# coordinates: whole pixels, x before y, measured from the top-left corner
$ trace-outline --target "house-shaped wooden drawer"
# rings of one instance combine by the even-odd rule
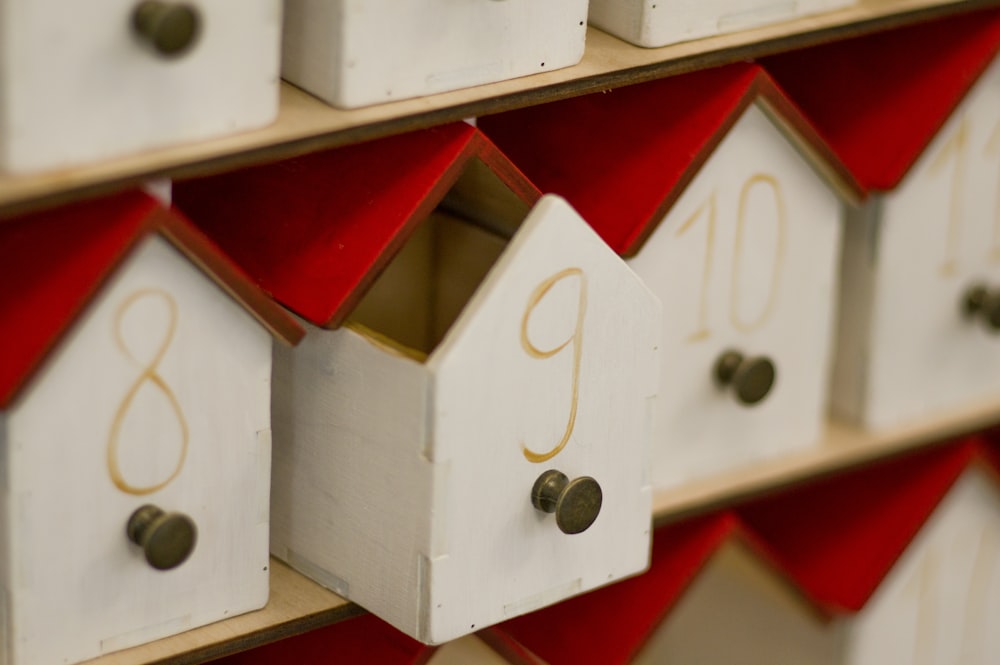
[[[307,340],[293,353],[276,352],[274,406],[275,425],[272,550],[275,555],[421,641],[438,643],[637,572],[647,564],[651,505],[647,476],[651,400],[655,393],[659,302],[564,200],[539,194],[476,128],[460,123],[177,186],[176,200],[285,304],[309,320]]]
[[[353,108],[464,88],[567,67],[579,62],[584,53],[588,0],[513,0],[473,2],[457,2],[447,0],[286,0],[282,68],[284,78],[338,107]]]
[[[816,445],[825,417],[836,300],[835,289],[843,212],[838,191],[857,192],[836,162],[813,157],[827,151],[765,73],[755,65],[739,64],[479,119],[480,126],[541,189],[565,196],[627,261],[664,304],[664,323],[661,344],[661,388],[655,409],[652,476],[654,487],[666,487]]]
[[[296,341],[303,331],[185,220],[139,192],[5,221],[0,226],[0,336],[4,352],[0,370],[0,529],[4,627],[2,661],[11,665],[76,662],[263,607],[268,595],[268,512],[270,449],[269,401],[273,330],[287,341]]]
[[[772,24],[833,10],[855,4],[858,0],[798,0],[792,3],[785,0],[590,0],[590,22],[599,28],[639,46],[655,47]]]
[[[766,62],[768,67],[872,194],[864,207],[851,213],[843,256],[838,353],[834,374],[833,403],[837,416],[875,429],[891,427],[1000,396],[1000,202],[997,185],[1000,162],[1000,63],[994,56],[1000,44],[1000,14],[992,10],[800,52]]]
[[[987,665],[994,662],[1000,640],[991,628],[1000,616],[1000,494],[992,451],[969,442],[862,470],[760,501],[738,512],[698,518],[660,530],[655,534],[651,570],[645,575],[489,629],[490,642],[517,645],[504,653],[530,653],[553,665],[588,662],[609,664],[698,663],[857,665],[908,663]],[[516,663],[539,663],[528,657],[511,659]]]
[[[33,171],[83,163],[170,144],[205,139],[269,124],[277,115],[282,0],[95,0],[67,3],[60,0],[8,0],[0,6],[0,168],[12,171]]]

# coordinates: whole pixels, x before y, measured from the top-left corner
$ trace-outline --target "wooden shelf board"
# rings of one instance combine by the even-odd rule
[[[109,654],[86,662],[86,665],[132,665],[162,663],[182,665],[204,662],[308,631],[363,613],[362,609],[313,582],[272,557],[270,568],[270,598],[265,608],[143,645]]]
[[[776,25],[654,49],[633,46],[590,27],[583,61],[573,67],[464,90],[347,111],[335,109],[289,84],[282,84],[280,110],[277,121],[266,128],[218,139],[160,149],[89,165],[32,175],[0,174],[0,217],[128,187],[152,177],[191,177],[294,156],[319,149],[340,146],[474,116],[478,116],[625,85],[927,19],[946,14],[988,6],[1000,6],[1000,0],[861,0],[857,6]]]
[[[1000,401],[995,400],[952,412],[944,416],[885,431],[869,432],[834,421],[829,422],[819,445],[812,449],[762,462],[668,490],[655,493],[653,501],[654,521],[659,525],[726,506],[825,475],[931,445],[944,442],[1000,423]]]

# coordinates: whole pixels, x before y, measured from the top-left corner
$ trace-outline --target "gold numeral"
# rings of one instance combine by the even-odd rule
[[[568,442],[575,426],[579,397],[579,378],[583,340],[583,330],[588,296],[586,276],[580,268],[568,268],[551,276],[539,284],[532,293],[522,318],[520,336],[521,344],[526,353],[536,359],[549,359],[572,345],[572,355],[571,399],[569,413],[564,433],[560,441],[547,452],[539,453],[532,450],[522,441],[522,450],[525,457],[529,462],[540,463],[551,459],[561,452]],[[550,290],[561,281],[572,278],[579,279],[579,297],[574,333],[562,343],[549,349],[540,349],[531,341],[528,331],[528,326],[532,313]]]
[[[186,458],[189,441],[188,428],[179,403],[171,388],[156,371],[171,343],[176,329],[177,317],[177,305],[171,295],[159,289],[144,289],[131,294],[120,305],[115,316],[115,339],[120,351],[143,369],[127,392],[113,418],[107,451],[107,467],[112,481],[121,491],[135,495],[147,495],[165,487],[180,473]],[[125,478],[119,463],[119,448],[121,428],[125,417],[140,389],[147,384],[159,391],[164,397],[179,424],[182,438],[180,452],[176,466],[170,475],[159,483],[143,486],[131,484]],[[145,298],[158,298],[166,304],[169,312],[169,322],[162,342],[151,360],[145,364],[136,358],[123,338],[122,321],[128,310],[138,301]]]

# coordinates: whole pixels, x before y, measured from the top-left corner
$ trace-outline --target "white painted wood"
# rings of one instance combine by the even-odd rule
[[[839,621],[826,622],[796,590],[790,581],[764,563],[744,545],[732,540],[715,553],[637,655],[634,665],[657,665],[668,663],[699,665],[840,665],[839,653],[846,626]]]
[[[853,619],[843,665],[879,665],[891,662],[918,665],[991,665],[997,661],[1000,637],[995,628],[1000,620],[1000,492],[993,477],[976,466],[964,474],[941,503],[865,608]]]
[[[1000,287],[1000,207],[997,196],[1000,167],[1000,62],[994,63],[938,134],[898,189],[880,197],[866,214],[865,229],[854,234],[845,246],[845,266],[856,271],[844,275],[842,308],[851,318],[868,324],[842,328],[836,375],[836,403],[843,405],[855,399],[854,407],[839,409],[858,423],[878,430],[1000,396],[1000,335],[989,333],[982,324],[962,318],[960,306],[964,292],[979,280],[992,288]]]
[[[278,350],[275,355],[273,512],[272,551],[296,568],[421,641],[439,644],[636,572],[647,566],[652,503],[647,476],[650,401],[655,391],[659,306],[646,288],[563,200],[545,196],[534,208],[426,363],[348,327],[328,332],[313,328],[295,352]],[[538,474],[557,467],[573,478],[591,474],[602,486],[605,501],[597,521],[585,533],[569,536],[530,504],[530,491]],[[547,359],[533,359],[521,344],[521,324],[526,314],[529,342],[546,351],[570,339],[580,344],[576,421],[564,449],[544,464],[527,461],[520,442],[543,451],[555,447],[567,428],[573,393],[574,344]],[[585,310],[581,310],[581,274],[585,275]],[[548,279],[553,287],[540,297],[536,292]],[[567,268],[580,270],[552,280]]]
[[[277,116],[281,19],[281,0],[194,0],[203,20],[200,40],[189,53],[165,61],[143,45],[130,29],[131,14],[139,0],[96,0],[67,3],[60,0],[3,0],[0,4],[0,168],[18,172],[57,168],[178,143],[206,139],[266,125]]]
[[[9,617],[4,648],[9,665],[79,661],[259,608],[268,598],[268,544],[270,336],[250,315],[162,238],[146,239],[104,288],[7,414],[3,456],[1,532],[5,543],[4,585]],[[141,550],[126,539],[125,526],[133,510],[146,503],[189,515],[198,527],[198,543],[190,558],[174,571],[155,571],[145,562]],[[181,457],[184,422],[188,433],[187,453],[177,475],[161,489],[142,496],[124,492],[113,483],[109,455],[115,420],[122,417],[117,457],[124,482],[133,485],[153,485],[170,478]],[[134,399],[127,404],[127,394],[138,384]],[[167,391],[176,398],[177,410],[171,407]],[[172,316],[166,294],[177,306]]]
[[[575,64],[582,58],[586,33],[587,0],[472,0],[460,2],[445,0],[286,0],[282,71],[284,78],[336,106],[351,108],[459,89],[562,68]]]
[[[786,139],[761,108],[754,104],[743,114],[630,264],[663,303],[665,320],[661,342],[661,384],[654,415],[652,483],[655,489],[668,488],[818,444],[827,402],[837,263],[841,234],[841,205],[836,195]],[[732,392],[716,386],[712,372],[718,356],[732,347],[747,356],[769,356],[776,366],[776,381],[767,398],[752,407],[737,403]],[[784,212],[784,224],[781,220],[778,189]],[[741,198],[745,217],[740,225]]]
[[[889,662],[917,665],[992,665],[1000,648],[1000,638],[995,629],[1000,617],[1000,495],[994,475],[974,465],[961,477],[927,521],[864,608],[857,613],[825,618],[796,594],[793,585],[742,549],[715,555],[648,643],[637,662],[641,665],[664,662],[695,663],[736,663],[743,665],[798,663],[825,665],[882,665]]]
[[[506,660],[476,636],[470,635],[444,645],[434,652],[427,665],[510,665]]]
[[[591,0],[590,22],[597,27],[639,46],[656,47],[783,22],[856,4],[856,0]]]

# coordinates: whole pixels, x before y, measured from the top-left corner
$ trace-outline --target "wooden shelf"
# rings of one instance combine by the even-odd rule
[[[184,665],[204,662],[308,631],[363,613],[362,609],[309,580],[272,557],[270,569],[270,599],[265,609],[239,616],[146,644],[87,661],[85,665],[132,665],[169,663],[173,665]]]
[[[992,401],[952,412],[944,416],[882,432],[868,432],[837,422],[829,422],[822,440],[818,446],[812,449],[762,462],[655,494],[653,503],[654,522],[662,524],[733,504],[746,499],[782,489],[801,482],[901,453],[944,442],[1000,424],[1000,401]]]
[[[654,49],[638,48],[592,28],[588,32],[586,53],[581,63],[573,67],[459,91],[349,111],[334,109],[291,85],[282,84],[279,117],[275,123],[263,129],[224,138],[156,150],[86,166],[27,176],[0,175],[0,218],[25,210],[47,206],[132,186],[148,178],[167,177],[182,178],[223,171],[447,122],[607,89],[909,23],[981,7],[1000,6],[1000,0],[861,0],[858,5],[842,10],[762,28]]]

